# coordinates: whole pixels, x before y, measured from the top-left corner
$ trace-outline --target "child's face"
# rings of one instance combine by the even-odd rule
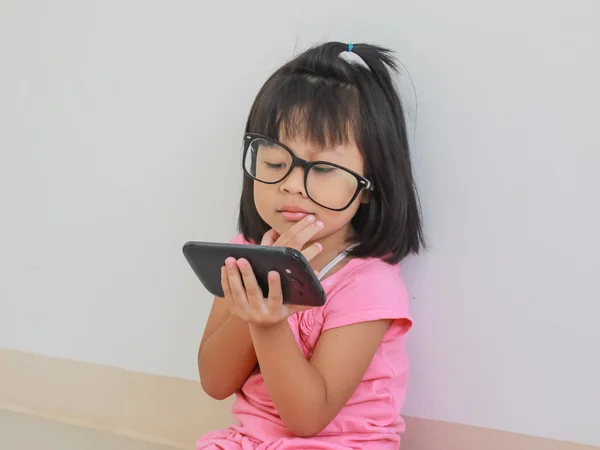
[[[348,238],[352,233],[350,222],[360,205],[361,201],[365,201],[365,193],[361,192],[349,207],[342,211],[332,211],[313,202],[307,195],[304,178],[304,170],[297,166],[287,177],[277,184],[266,184],[254,181],[254,195],[256,208],[263,220],[280,235],[304,216],[300,213],[292,214],[289,210],[300,209],[312,214],[324,223],[324,229],[312,240],[319,240],[334,235],[339,235],[342,241]],[[308,161],[325,161],[338,164],[359,174],[364,176],[364,161],[359,149],[353,141],[335,147],[319,148],[301,139],[281,139],[282,143],[286,145],[299,157]],[[338,184],[330,186],[326,185],[330,177],[324,177],[325,182],[318,185],[319,203],[333,205],[340,202],[337,199],[349,194]],[[313,191],[315,184],[310,184],[312,197],[316,195]]]

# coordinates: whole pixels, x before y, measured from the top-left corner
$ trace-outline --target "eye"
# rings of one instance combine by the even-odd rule
[[[327,174],[332,172],[336,170],[336,168],[335,167],[319,165],[318,166],[314,166],[313,169],[316,173],[323,174]]]
[[[284,163],[275,163],[265,162],[266,166],[270,169],[281,169],[285,168],[286,164]]]

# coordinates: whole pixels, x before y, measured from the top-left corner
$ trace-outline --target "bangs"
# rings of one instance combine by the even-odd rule
[[[249,131],[277,140],[300,138],[320,148],[346,144],[349,139],[358,138],[360,109],[358,90],[352,86],[334,79],[304,74],[289,74],[285,76],[273,77],[267,82],[257,97],[249,118]]]
[[[424,243],[418,198],[413,175],[403,106],[393,78],[397,72],[397,62],[389,49],[361,43],[351,45],[341,42],[328,42],[307,49],[275,71],[264,84],[253,101],[246,124],[246,132],[256,133],[277,141],[300,141],[321,150],[345,144],[356,145],[363,155],[365,176],[378,188],[370,192],[367,203],[361,202],[350,222],[358,245],[348,253],[354,258],[379,258],[391,264],[396,264],[411,253],[417,253]],[[258,212],[254,195],[255,179],[245,175],[239,207],[239,229],[249,242],[259,243],[271,227]]]

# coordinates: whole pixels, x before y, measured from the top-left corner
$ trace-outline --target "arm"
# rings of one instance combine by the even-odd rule
[[[235,314],[230,314],[237,309],[231,295],[227,281],[223,286],[226,299],[215,298],[201,342],[198,355],[198,364],[201,381],[203,388],[207,394],[216,399],[225,399],[240,389],[256,366],[257,360],[247,321]],[[316,223],[314,216],[307,216],[280,236],[273,230],[266,233],[263,238],[261,244],[269,246],[274,245],[291,247],[301,250],[306,259],[310,262],[323,248],[318,244],[313,244],[303,249],[306,242],[316,234],[322,228],[322,224]],[[239,236],[230,242],[243,243],[243,237]]]
[[[286,427],[295,435],[306,437],[314,435],[323,430],[335,417],[346,403],[362,379],[382,339],[392,320],[384,319],[374,321],[358,323],[328,330],[321,335],[310,361],[306,360],[300,351],[286,320],[271,327],[264,327],[250,324],[250,330],[267,389]]]
[[[202,387],[207,394],[216,399],[221,400],[230,396],[240,389],[251,373],[256,365],[257,361],[247,322],[230,313],[224,300],[220,298],[215,298],[211,310],[202,338],[198,354],[198,366]]]
[[[324,314],[324,331],[320,336],[310,361],[302,355],[286,318],[305,307],[283,304],[279,273],[274,271],[269,274],[269,296],[264,299],[249,262],[243,259],[228,258],[222,277],[224,291],[235,306],[231,310],[249,323],[249,328],[260,367],[269,394],[288,430],[295,435],[306,437],[317,434],[325,428],[344,406],[361,381],[390,324],[396,319],[404,334],[412,325],[406,306],[404,288],[400,275],[393,266],[376,265],[353,278],[353,282],[346,287],[344,293],[339,293],[328,300]],[[366,299],[369,307],[364,309]]]

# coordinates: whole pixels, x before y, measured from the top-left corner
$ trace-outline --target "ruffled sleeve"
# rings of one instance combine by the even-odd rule
[[[408,307],[408,295],[398,266],[388,264],[380,260],[374,259],[367,262],[359,269],[348,275],[345,285],[328,299],[323,311],[323,331],[362,322],[386,319],[393,319],[395,324],[401,325],[402,331],[407,332],[413,324]]]

